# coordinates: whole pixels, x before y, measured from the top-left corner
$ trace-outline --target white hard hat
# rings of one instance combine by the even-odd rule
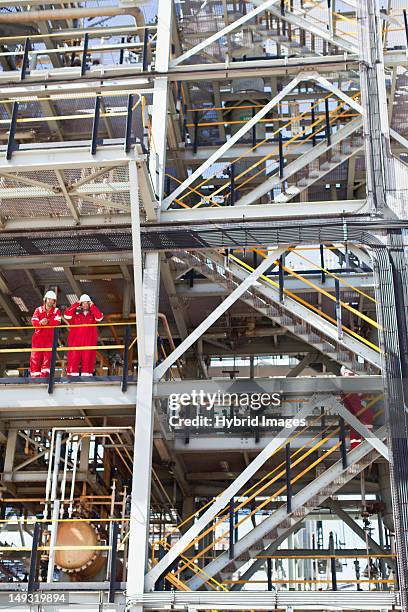
[[[351,370],[345,366],[343,365],[340,370],[341,375],[344,376],[355,376],[355,373]]]
[[[80,298],[79,297],[79,302],[81,303],[87,301],[91,302],[92,301],[90,297],[86,294],[82,294]]]
[[[44,296],[44,300],[48,299],[47,298],[55,300],[57,300],[57,296],[55,292],[52,290],[50,290],[46,292]]]

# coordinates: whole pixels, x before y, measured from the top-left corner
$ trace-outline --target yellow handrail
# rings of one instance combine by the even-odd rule
[[[284,288],[284,293],[311,310],[315,312],[335,325],[337,325],[337,321],[322,311],[320,309],[304,300],[292,292]],[[381,349],[376,345],[343,324],[342,329],[362,342],[377,352],[381,353]],[[232,255],[228,257],[251,272],[255,271],[249,264]],[[260,275],[259,278],[275,287],[279,288],[279,284],[264,275]]]

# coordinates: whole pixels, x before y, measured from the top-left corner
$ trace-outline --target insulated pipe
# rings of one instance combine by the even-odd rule
[[[133,6],[126,7],[105,6],[96,7],[76,8],[58,9],[34,11],[30,11],[11,13],[0,13],[0,23],[11,24],[33,22],[39,22],[61,20],[100,17],[108,17],[122,15],[130,15],[134,17],[137,23],[143,20],[143,16],[139,7]]]

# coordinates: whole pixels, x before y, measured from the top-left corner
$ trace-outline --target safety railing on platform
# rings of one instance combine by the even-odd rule
[[[0,57],[9,62],[13,63],[16,69],[20,71],[20,80],[24,80],[29,76],[31,71],[39,69],[44,70],[52,69],[55,58],[61,64],[61,68],[79,68],[81,78],[94,66],[100,66],[132,64],[142,72],[147,72],[154,58],[157,24],[142,26],[126,26],[126,33],[123,28],[100,27],[62,32],[52,32],[45,34],[34,34],[25,38],[18,36],[0,36],[0,45],[2,49]],[[91,43],[95,39],[95,44]]]
[[[347,466],[346,438],[344,420],[340,418],[337,425],[327,424],[327,416],[323,410],[319,416],[313,417],[306,427],[297,431],[286,440],[271,454],[270,459],[278,455],[281,451],[285,450],[286,458],[254,484],[236,497],[238,501],[233,500],[215,516],[214,522],[190,542],[182,551],[177,561],[177,565],[163,577],[171,582],[174,576],[184,584],[183,591],[190,588],[180,577],[183,572],[189,571],[196,575],[204,576],[207,586],[215,590],[228,590],[224,583],[205,573],[205,568],[199,567],[198,562],[210,552],[216,557],[216,546],[227,538],[233,559],[233,548],[236,541],[239,527],[260,512],[264,510],[274,501],[285,495],[288,513],[291,509],[292,486],[336,451],[340,451],[344,467]],[[152,542],[152,566],[157,562],[156,551],[161,559],[172,546],[171,540],[180,533],[181,528],[193,521],[212,505],[216,498],[185,519],[162,539]],[[318,423],[322,423],[322,429],[295,451],[291,451],[291,443]],[[333,444],[328,448],[297,474],[293,475],[293,469],[317,451],[321,450],[330,440]],[[383,396],[377,395],[358,410],[355,416],[360,417],[370,410]],[[286,483],[271,495],[266,491],[283,477]],[[196,545],[211,534],[212,540],[210,544],[204,544],[197,553]],[[248,507],[248,513],[239,519],[239,511]],[[224,522],[229,524],[228,530],[219,533]],[[373,421],[383,412],[381,407],[373,416]],[[338,441],[333,440],[338,435]],[[256,501],[261,496],[261,501]]]

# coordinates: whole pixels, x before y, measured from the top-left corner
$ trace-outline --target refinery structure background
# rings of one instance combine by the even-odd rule
[[[105,0],[43,4],[42,0],[0,0],[0,608],[8,610],[352,610],[408,610],[408,424],[407,420],[408,310],[407,238],[408,130],[406,115],[408,52],[408,8],[403,0]]]

